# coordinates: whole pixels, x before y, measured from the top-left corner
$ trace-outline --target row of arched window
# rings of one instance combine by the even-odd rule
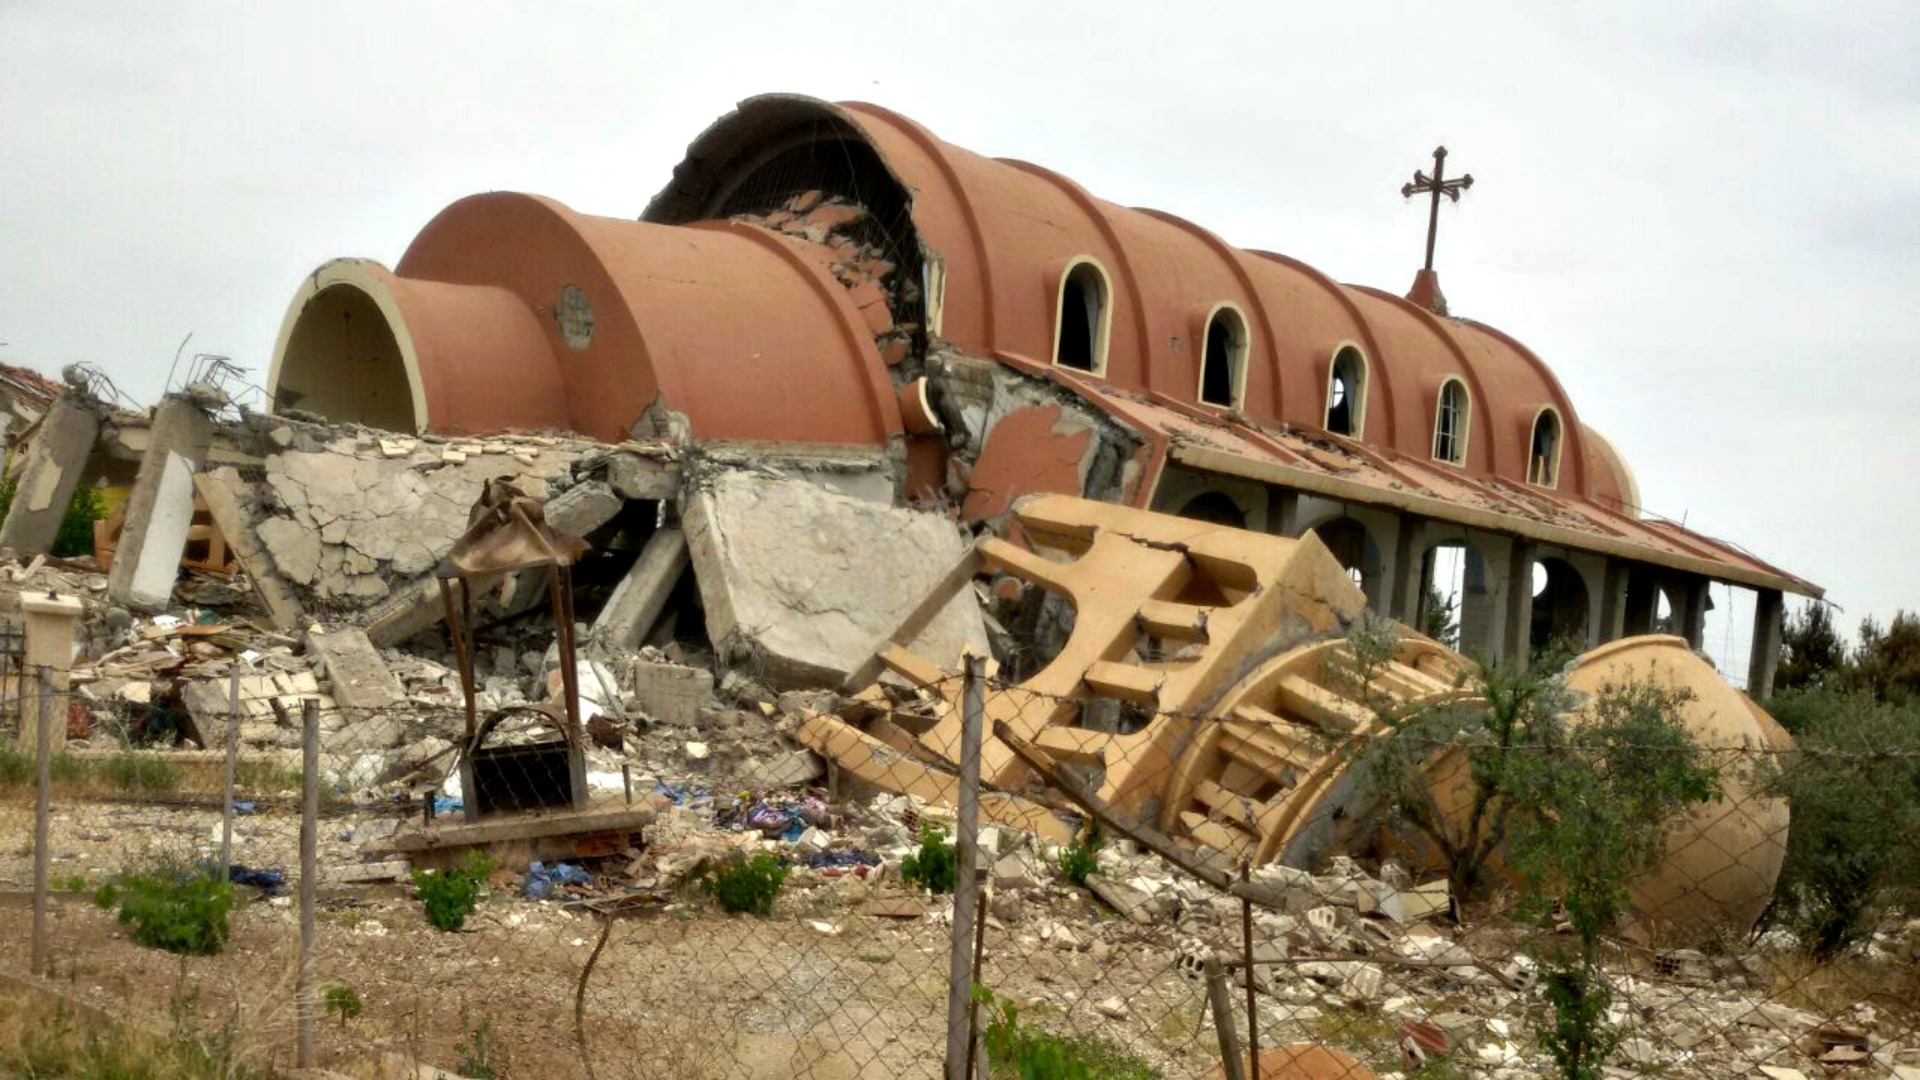
[[[1054,364],[1096,374],[1104,374],[1111,318],[1110,289],[1105,274],[1095,261],[1080,259],[1071,264],[1061,278]],[[1204,404],[1238,409],[1244,396],[1249,339],[1245,316],[1231,303],[1221,303],[1209,314],[1202,345],[1198,399]],[[1336,352],[1329,370],[1324,426],[1329,433],[1360,439],[1366,413],[1368,372],[1366,356],[1354,345],[1344,345]],[[1473,401],[1463,380],[1450,376],[1441,385],[1435,401],[1432,446],[1432,459],[1456,466],[1466,465]],[[1562,426],[1556,409],[1546,405],[1535,417],[1529,448],[1527,481],[1540,486],[1556,487]]]

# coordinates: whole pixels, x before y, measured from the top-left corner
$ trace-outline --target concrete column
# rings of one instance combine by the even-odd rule
[[[125,509],[125,523],[108,577],[108,596],[116,602],[143,611],[162,610],[170,600],[193,511],[193,476],[205,463],[212,439],[212,420],[200,406],[183,395],[168,395],[155,410],[149,430],[149,441]]]
[[[1363,590],[1367,595],[1369,608],[1379,616],[1390,617],[1393,604],[1393,594],[1397,581],[1397,562],[1396,555],[1398,538],[1402,531],[1400,520],[1396,517],[1386,523],[1394,535],[1382,535],[1362,519],[1362,525],[1367,528],[1367,540],[1372,542],[1370,546],[1363,544],[1362,568]],[[1368,565],[1368,555],[1377,551],[1379,557],[1373,565]]]
[[[1704,640],[1704,625],[1709,603],[1710,580],[1703,577],[1689,577],[1684,579],[1681,588],[1680,624],[1682,633],[1691,648],[1698,650],[1702,648]]]
[[[1298,537],[1300,533],[1299,525],[1300,496],[1298,492],[1290,489],[1277,488],[1272,490],[1269,514],[1269,526],[1272,533],[1287,537]]]
[[[1504,642],[1504,626],[1499,599],[1504,593],[1506,565],[1505,553],[1510,543],[1494,536],[1478,534],[1465,547],[1465,571],[1460,602],[1461,650],[1491,660],[1499,660]]]
[[[24,558],[48,553],[96,443],[100,421],[97,403],[69,389],[56,399],[43,419],[39,431],[25,449],[26,461],[9,511],[0,529],[0,546]]]
[[[1747,688],[1748,695],[1755,700],[1763,702],[1771,697],[1779,660],[1783,625],[1783,597],[1779,590],[1764,589],[1757,590]]]
[[[75,624],[84,607],[77,598],[29,591],[20,595],[20,605],[25,618],[25,669],[19,672],[22,721],[18,728],[18,744],[29,753],[37,753],[38,670],[49,668],[54,695],[48,705],[52,711],[51,740],[53,752],[60,752],[65,746],[67,726],[69,674],[73,656]]]
[[[1596,638],[1592,644],[1596,647],[1625,636],[1625,626],[1628,602],[1630,566],[1622,560],[1610,558],[1606,562],[1598,604],[1599,620]]]
[[[1503,657],[1517,667],[1525,665],[1530,658],[1530,643],[1533,604],[1533,565],[1536,546],[1529,541],[1515,540],[1512,545],[1506,576],[1506,594],[1500,607],[1503,616],[1505,649]]]
[[[1393,583],[1388,614],[1403,623],[1417,627],[1425,577],[1427,519],[1407,515],[1401,517],[1395,546]]]

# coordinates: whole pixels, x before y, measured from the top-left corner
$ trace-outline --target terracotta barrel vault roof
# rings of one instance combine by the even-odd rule
[[[1546,365],[1524,346],[1488,326],[1436,316],[1389,292],[1338,284],[1315,268],[1281,254],[1235,248],[1198,225],[1159,211],[1127,208],[1092,196],[1068,178],[1028,162],[989,158],[942,141],[915,122],[878,106],[779,95],[750,99],[696,140],[674,182],[648,207],[647,220],[688,221],[720,213],[731,186],[772,148],[800,140],[857,138],[871,145],[911,196],[912,222],[921,244],[946,270],[940,335],[967,350],[1049,361],[1052,355],[1058,279],[1075,257],[1092,256],[1112,281],[1112,322],[1105,382],[1189,401],[1196,400],[1206,319],[1224,301],[1245,312],[1251,340],[1242,410],[1256,421],[1322,427],[1330,364],[1341,345],[1357,345],[1369,362],[1364,437],[1410,456],[1429,456],[1436,395],[1447,378],[1460,377],[1472,394],[1467,472],[1524,481],[1532,423],[1543,405],[1558,409],[1566,434],[1559,488],[1577,495],[1616,499],[1622,494],[1614,475],[1593,470],[1576,408]]]
[[[1157,474],[1171,462],[1283,483],[1335,497],[1383,503],[1467,525],[1613,554],[1735,582],[1818,596],[1821,590],[1730,544],[1639,513],[1631,474],[1610,445],[1582,423],[1577,407],[1543,359],[1513,337],[1481,322],[1437,315],[1389,291],[1338,283],[1298,258],[1230,245],[1200,226],[1162,211],[1124,207],[1092,196],[1070,179],[1029,162],[986,157],[941,140],[913,121],[876,105],[771,94],[747,100],[696,138],[670,184],[651,201],[642,220],[682,224],[729,213],[730,198],[780,152],[809,143],[869,146],[907,199],[920,250],[943,272],[925,315],[952,344],[1054,379],[1145,436],[1154,448],[1149,469]],[[1051,367],[1060,276],[1083,256],[1098,260],[1110,281],[1112,316],[1105,370],[1097,375]],[[1245,388],[1237,415],[1197,401],[1207,316],[1226,302],[1244,312],[1250,337]],[[1339,438],[1323,431],[1332,358],[1348,344],[1362,350],[1369,371],[1361,440]],[[1467,458],[1461,467],[1432,460],[1436,396],[1452,377],[1464,383],[1471,396]],[[1563,440],[1557,484],[1550,490],[1526,482],[1532,425],[1549,406],[1559,414]],[[1151,498],[1151,476],[1137,499]]]

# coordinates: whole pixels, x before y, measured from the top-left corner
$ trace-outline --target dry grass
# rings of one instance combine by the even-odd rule
[[[193,994],[177,991],[169,1003],[167,1025],[155,1028],[72,1003],[55,992],[12,980],[0,983],[0,1075],[91,1080],[260,1080],[273,1075],[258,1052],[259,1040],[249,1037],[242,1014],[235,1012],[220,1023],[200,1014]]]
[[[1920,966],[1890,958],[1874,959],[1853,952],[1821,964],[1801,953],[1787,953],[1770,957],[1774,980],[1769,998],[1824,1017],[1840,1016],[1862,1001],[1892,1015],[1906,1017],[1910,1023],[1920,1023]]]

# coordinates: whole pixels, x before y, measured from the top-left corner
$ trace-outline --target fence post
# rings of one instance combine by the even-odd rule
[[[41,666],[38,671],[38,687],[36,721],[36,800],[35,812],[30,972],[36,975],[46,974],[48,965],[46,930],[49,860],[51,763],[53,734],[52,681],[50,670]]]
[[[240,716],[240,666],[237,658],[230,669],[229,708],[225,762],[224,794],[220,856],[223,880],[231,880],[233,827],[235,814],[234,807]]]
[[[1223,1080],[1244,1080],[1244,1070],[1224,968],[1217,956],[1209,955],[1203,963],[1210,1007],[1215,1025],[1223,1066]]]
[[[983,716],[983,693],[979,657],[965,656],[959,791],[956,827],[955,887],[952,925],[947,1023],[946,1074],[949,1080],[966,1080],[973,978],[972,963],[975,912],[980,898],[977,874],[977,825]]]
[[[317,820],[319,787],[319,701],[313,697],[303,700],[303,757],[302,814],[300,834],[300,880],[299,884],[300,936],[296,989],[297,1050],[296,1063],[299,1068],[311,1068],[313,1064],[313,1028],[314,1016],[311,967],[315,930]]]
[[[1241,898],[1243,938],[1243,971],[1246,981],[1246,994],[1249,1080],[1261,1080],[1261,1071],[1257,1011],[1255,955],[1253,944],[1253,917],[1251,901],[1243,894]],[[1250,862],[1243,860],[1240,867],[1240,879],[1243,884],[1250,881]]]

